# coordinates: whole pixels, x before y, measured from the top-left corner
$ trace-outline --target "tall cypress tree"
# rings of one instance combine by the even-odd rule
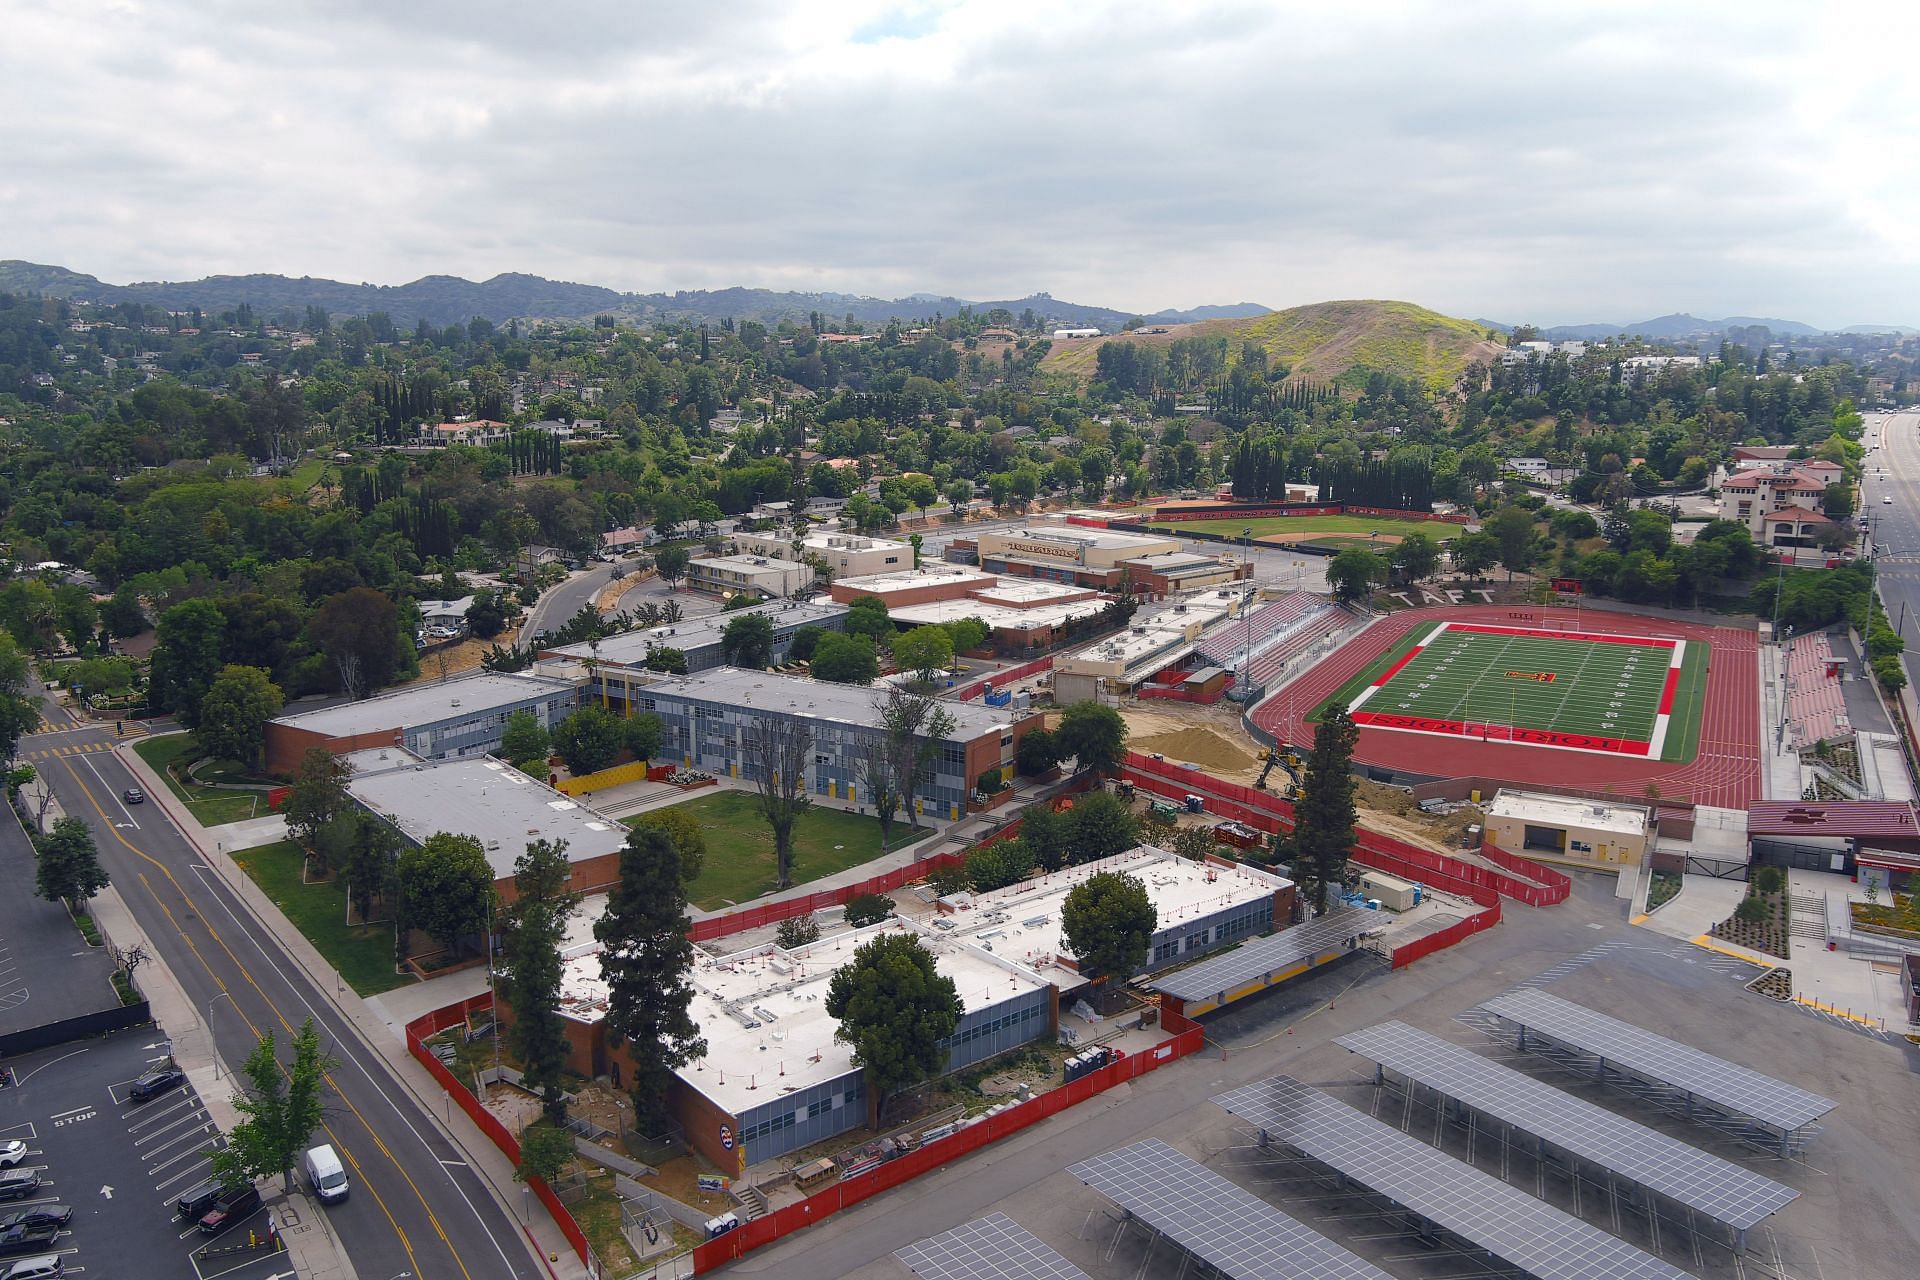
[[[689,1013],[693,951],[686,919],[687,901],[681,854],[662,828],[643,826],[632,831],[620,856],[619,881],[611,893],[606,914],[594,926],[595,939],[602,944],[601,969],[609,990],[605,1024],[610,1044],[630,1043],[634,1070],[628,1084],[638,1111],[655,1123],[665,1118],[666,1087],[673,1069],[705,1053],[706,1045]]]
[[[503,955],[506,972],[504,992],[514,1014],[507,1036],[508,1046],[521,1064],[526,1085],[541,1096],[546,1118],[557,1124],[565,1118],[566,1108],[561,1082],[569,1048],[564,1021],[560,1009],[567,922],[579,905],[580,896],[566,890],[571,868],[565,853],[566,841],[531,841],[516,863],[514,880],[518,897],[507,911]]]
[[[1356,782],[1351,770],[1351,759],[1359,731],[1344,705],[1333,704],[1323,712],[1305,772],[1302,795],[1296,803],[1294,880],[1318,912],[1326,910],[1330,889],[1342,885],[1357,820],[1355,801]]]

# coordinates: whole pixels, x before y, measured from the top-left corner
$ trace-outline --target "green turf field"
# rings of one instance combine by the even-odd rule
[[[1329,698],[1351,706],[1378,678],[1419,645],[1421,651],[1361,702],[1358,711],[1639,741],[1651,740],[1671,656],[1667,647],[1613,643],[1603,640],[1473,632],[1436,624],[1420,626]],[[1669,726],[1657,759],[1684,763],[1696,754],[1709,646],[1691,639],[1686,645]]]
[[[1172,522],[1155,521],[1153,527],[1178,531],[1216,534],[1238,539],[1249,527],[1255,539],[1274,534],[1324,533],[1356,535],[1363,539],[1370,533],[1399,536],[1414,532],[1424,533],[1438,541],[1444,541],[1464,531],[1464,526],[1444,521],[1426,521],[1339,514],[1290,517],[1271,517],[1240,520],[1230,518]]]

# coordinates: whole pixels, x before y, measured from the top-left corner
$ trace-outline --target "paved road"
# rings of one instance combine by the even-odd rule
[[[1869,521],[1869,538],[1864,547],[1874,556],[1880,594],[1891,619],[1902,628],[1909,645],[1905,658],[1910,682],[1920,676],[1920,411],[1866,415],[1865,443],[1878,448],[1866,455],[1861,515]],[[1887,476],[1877,474],[1884,466]]]
[[[329,1214],[362,1277],[383,1278],[405,1271],[419,1280],[506,1280],[538,1274],[516,1223],[492,1199],[457,1147],[441,1134],[414,1096],[399,1084],[242,903],[201,860],[156,804],[125,806],[120,795],[137,780],[113,753],[78,751],[39,762],[64,809],[94,827],[103,863],[135,917],[210,1027],[226,1063],[240,1063],[267,1029],[284,1045],[305,1019],[313,1016],[324,1043],[341,1064],[332,1075],[324,1133],[348,1161],[355,1184],[354,1196]],[[61,745],[85,745],[113,735],[110,727],[59,736]],[[22,754],[46,747],[42,736],[23,740]]]
[[[532,606],[521,634],[529,640],[543,631],[556,629],[594,599],[598,592],[611,583],[611,567],[595,563],[587,569],[573,574],[565,581],[546,592]]]

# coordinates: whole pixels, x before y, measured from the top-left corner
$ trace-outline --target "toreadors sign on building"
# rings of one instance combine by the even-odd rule
[[[1013,541],[1009,540],[1004,545],[1004,550],[1008,553],[1035,555],[1079,561],[1079,551],[1077,547],[1041,542]]]
[[[734,1149],[735,1143],[734,1135],[730,1126],[723,1124],[719,1126],[719,1137],[723,1148],[730,1151]]]

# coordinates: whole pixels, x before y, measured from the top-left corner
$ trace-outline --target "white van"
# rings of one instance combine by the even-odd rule
[[[346,1198],[350,1189],[348,1179],[338,1155],[330,1145],[320,1145],[308,1150],[305,1157],[305,1169],[310,1186],[317,1198],[326,1203],[332,1203]]]

